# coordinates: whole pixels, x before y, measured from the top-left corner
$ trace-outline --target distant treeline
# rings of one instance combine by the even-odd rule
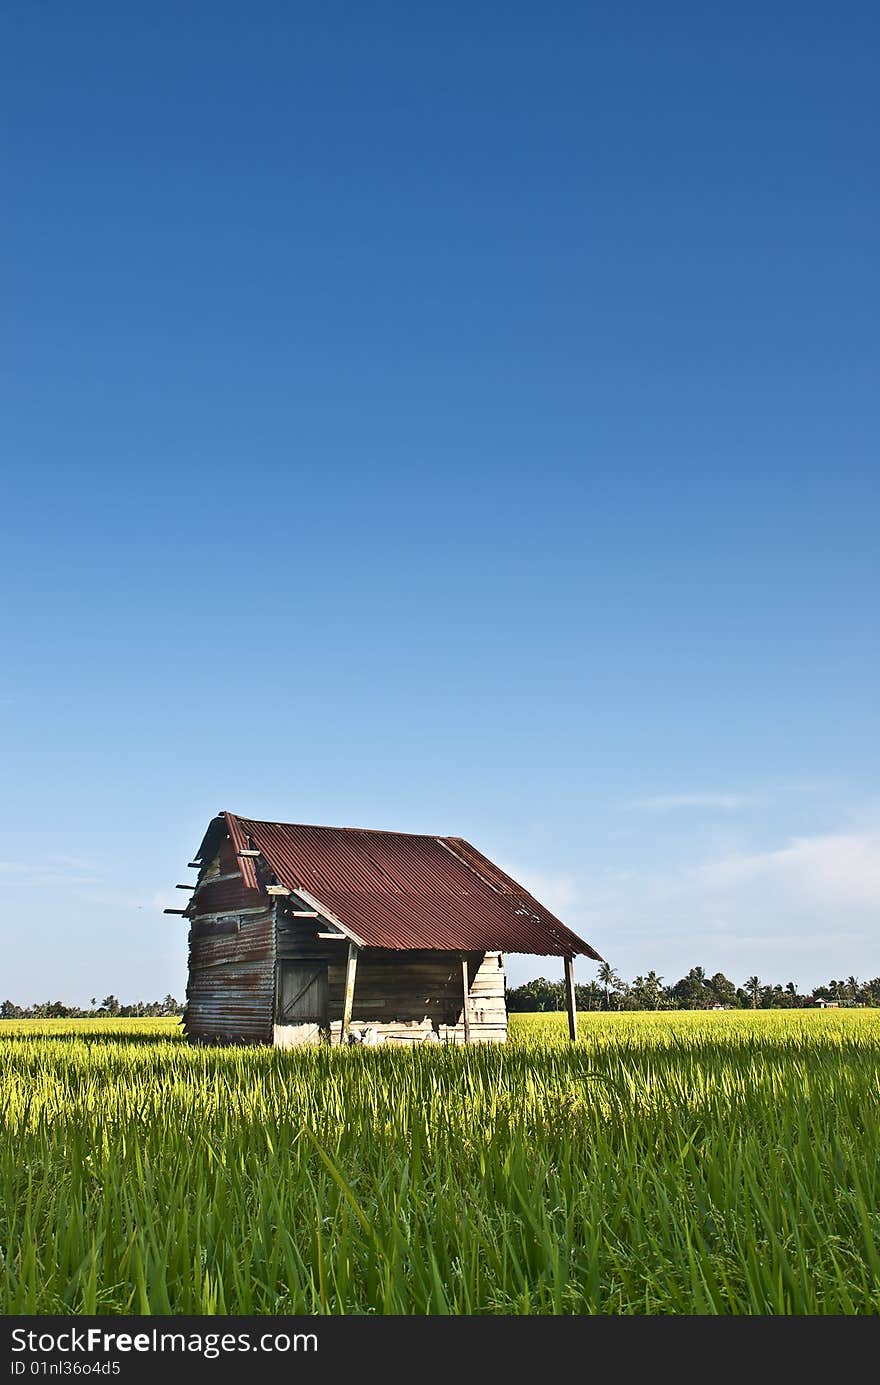
[[[784,984],[765,984],[755,974],[740,987],[720,972],[710,976],[699,966],[692,968],[686,976],[669,986],[663,984],[664,978],[652,971],[627,983],[608,965],[602,964],[596,981],[575,985],[578,1010],[642,1010],[736,1008],[801,1008],[814,1006],[821,1001],[835,1003],[842,1007],[880,1006],[880,977],[863,983],[853,976],[818,986],[808,994],[801,993],[793,980]],[[564,983],[542,977],[507,991],[507,1005],[510,1012],[555,1011],[565,1009]]]
[[[147,1002],[139,1001],[129,1004],[122,1004],[115,995],[109,995],[99,1002],[95,998],[91,998],[90,1009],[67,1005],[60,1001],[47,1001],[26,1007],[22,1007],[7,999],[0,1004],[0,1019],[57,1018],[143,1018],[181,1015],[185,1006],[169,993],[163,1000]]]
[[[721,972],[709,977],[701,966],[694,967],[681,979],[668,987],[654,970],[627,983],[608,964],[601,965],[597,980],[575,986],[578,1010],[644,1010],[734,1008],[803,1008],[817,1005],[821,1001],[845,1007],[880,1007],[880,977],[864,982],[853,976],[843,980],[832,980],[807,994],[799,991],[795,982],[769,984],[752,975],[739,987]],[[99,1002],[93,997],[88,1008],[73,1007],[55,999],[22,1007],[7,999],[0,1003],[0,1019],[57,1018],[144,1018],[182,1015],[185,1005],[169,994],[162,1000],[124,1004],[111,994]],[[541,977],[506,991],[507,1009],[512,1012],[560,1011],[565,1009],[564,983]]]

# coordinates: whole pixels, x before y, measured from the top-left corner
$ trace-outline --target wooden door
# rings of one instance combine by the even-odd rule
[[[280,1025],[316,1025],[323,1030],[329,1027],[328,992],[328,967],[326,962],[282,961],[280,966],[276,1023]]]

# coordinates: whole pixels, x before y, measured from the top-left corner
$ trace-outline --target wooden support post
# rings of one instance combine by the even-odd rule
[[[469,1001],[469,980],[468,959],[466,955],[462,957],[463,1006],[463,1015],[464,1039],[465,1043],[470,1043],[471,1039],[471,1031]]]
[[[564,957],[566,1003],[568,1019],[569,1036],[572,1043],[577,1041],[577,1018],[574,973],[574,958],[568,955]]]
[[[342,1023],[340,1035],[340,1043],[345,1044],[348,1040],[350,1030],[353,1006],[358,950],[354,943],[349,943],[345,977]]]

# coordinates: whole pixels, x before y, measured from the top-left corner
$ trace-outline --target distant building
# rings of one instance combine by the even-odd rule
[[[834,1001],[823,999],[816,999],[814,1003],[816,1008],[840,1008],[840,1004],[838,1001]]]

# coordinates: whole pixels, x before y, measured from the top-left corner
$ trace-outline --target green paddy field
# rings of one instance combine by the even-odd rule
[[[579,1044],[566,1043],[564,1016],[513,1016],[507,1047],[287,1051],[189,1047],[174,1020],[0,1022],[0,1310],[7,1314],[65,1313],[718,1314],[866,1314],[880,1311],[880,1010],[581,1015]]]

